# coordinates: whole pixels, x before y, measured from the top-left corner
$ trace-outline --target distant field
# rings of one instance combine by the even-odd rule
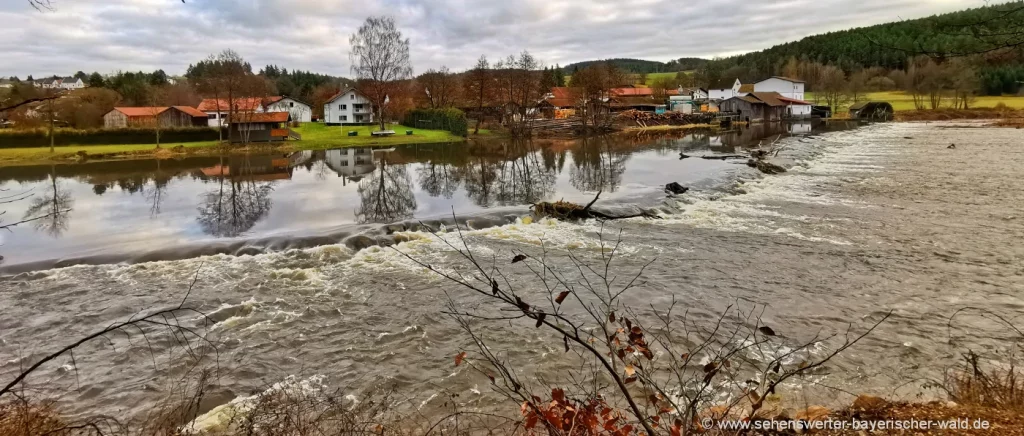
[[[894,110],[901,111],[916,110],[912,96],[901,91],[899,92],[874,92],[865,94],[859,101],[883,101],[888,102],[893,105]],[[1018,96],[980,96],[976,98],[971,107],[982,108],[989,108],[994,107],[1000,102],[1004,103],[1007,107],[1017,109],[1024,109],[1024,97]],[[834,112],[845,112],[852,103],[847,103]],[[815,97],[814,94],[809,92],[805,96],[808,101],[814,102]]]

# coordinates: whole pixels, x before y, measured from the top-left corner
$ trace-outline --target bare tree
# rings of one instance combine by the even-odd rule
[[[357,189],[360,199],[360,204],[355,213],[356,218],[359,223],[385,223],[412,217],[417,207],[415,196],[412,190],[412,180],[405,165],[388,163],[386,153],[382,153],[374,172],[361,181]]]
[[[34,198],[25,213],[22,221],[32,221],[36,229],[55,237],[59,236],[68,229],[70,216],[69,215],[74,203],[72,195],[57,179],[55,166],[51,165],[49,177],[50,181],[49,192]]]
[[[430,69],[417,79],[417,88],[416,92],[425,100],[430,108],[449,108],[455,105],[459,87],[459,79],[455,74],[451,73],[447,67],[443,66],[438,70]]]
[[[389,98],[397,82],[409,78],[412,74],[409,51],[409,39],[403,37],[400,31],[396,28],[395,21],[392,17],[369,17],[361,27],[350,38],[352,69],[358,80],[358,85],[361,93],[369,98],[374,109],[377,113],[380,129],[385,131],[385,115]]]
[[[532,132],[532,116],[536,105],[544,95],[540,93],[540,62],[528,52],[524,51],[517,56],[511,55],[506,59],[495,64],[495,71],[497,91],[497,100],[503,107],[503,120],[513,136],[529,136]]]
[[[472,102],[477,111],[474,134],[478,134],[481,122],[484,115],[484,104],[492,98],[493,88],[493,79],[489,64],[485,56],[481,56],[473,69],[469,71],[464,82],[466,98]]]
[[[821,80],[818,86],[816,95],[823,97],[827,105],[831,107],[834,112],[838,112],[840,106],[846,101],[848,84],[846,80],[846,76],[842,69],[831,65],[824,67],[820,76]]]

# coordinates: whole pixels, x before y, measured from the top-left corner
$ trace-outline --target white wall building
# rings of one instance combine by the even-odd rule
[[[354,89],[349,89],[338,94],[329,100],[324,106],[324,123],[330,125],[357,124],[374,123],[374,118],[371,103],[367,98]]]
[[[739,95],[739,92],[742,85],[738,78],[734,80],[732,87],[727,86],[728,82],[717,83],[712,85],[708,90],[708,98],[714,100],[725,100]]]
[[[265,107],[265,112],[289,112],[291,116],[292,121],[296,121],[305,123],[312,121],[312,110],[310,106],[293,98],[285,96],[279,97],[272,97],[267,100]]]
[[[761,81],[754,84],[754,92],[776,92],[787,98],[803,101],[805,98],[805,83],[799,80],[786,78],[784,77],[776,76]]]

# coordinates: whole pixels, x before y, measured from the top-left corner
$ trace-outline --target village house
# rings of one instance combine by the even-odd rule
[[[146,127],[159,127],[163,128],[178,127],[207,127],[207,115],[194,108],[183,106],[174,106],[172,107],[116,107],[103,116],[105,128]]]
[[[740,92],[742,85],[739,78],[731,80],[724,79],[711,83],[707,91],[707,98],[711,100],[724,100],[741,95]]]
[[[305,122],[312,122],[312,111],[309,105],[291,97],[285,96],[272,96],[267,98],[251,97],[243,97],[234,99],[234,105],[229,105],[226,99],[203,99],[197,107],[198,110],[207,114],[209,126],[214,127],[227,125],[229,116],[232,112],[239,113],[255,113],[284,112],[289,114],[292,121]]]
[[[266,112],[287,112],[290,114],[292,121],[296,121],[305,123],[312,121],[312,111],[311,106],[294,98],[286,96],[276,96],[267,98],[264,104]]]
[[[787,118],[787,111],[789,104],[781,99],[783,97],[777,93],[767,93],[756,92],[745,95],[733,97],[720,102],[718,106],[721,112],[737,113],[742,121],[755,122],[759,122],[780,121]]]
[[[264,113],[263,100],[257,97],[246,97],[242,98],[235,98],[233,104],[229,105],[227,99],[203,99],[196,109],[204,113],[208,116],[208,126],[213,127],[224,126],[228,124],[228,118],[231,113]]]
[[[328,125],[361,124],[369,124],[374,122],[374,117],[371,102],[363,95],[354,89],[341,92],[330,98],[324,105],[324,122]]]
[[[45,89],[55,89],[70,90],[81,89],[87,87],[81,79],[73,77],[54,77],[54,78],[35,80],[34,86]]]
[[[249,112],[238,116],[234,119],[228,119],[229,127],[229,138],[232,143],[273,142],[284,141],[289,138],[300,140],[301,136],[287,127],[286,124],[291,121],[289,112],[267,112],[263,113]]]
[[[767,79],[755,83],[749,92],[776,92],[785,97],[791,99],[799,100],[803,101],[805,97],[804,94],[805,83],[804,81],[778,76],[774,76]]]

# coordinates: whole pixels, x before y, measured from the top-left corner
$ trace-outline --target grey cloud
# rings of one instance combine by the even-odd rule
[[[258,67],[269,63],[337,75],[349,75],[348,38],[368,15],[393,14],[411,41],[415,71],[446,65],[455,70],[471,67],[482,53],[494,60],[526,49],[549,65],[599,58],[626,57],[665,60],[686,56],[710,57],[756,50],[813,34],[979,6],[981,0],[790,0],[752,3],[748,0],[642,0],[636,1],[590,0],[190,0],[185,5],[175,0],[56,0],[57,11],[38,13],[24,0],[0,0],[0,76],[66,74],[76,71],[154,70],[158,67],[173,74],[183,73],[187,65],[230,47]]]

